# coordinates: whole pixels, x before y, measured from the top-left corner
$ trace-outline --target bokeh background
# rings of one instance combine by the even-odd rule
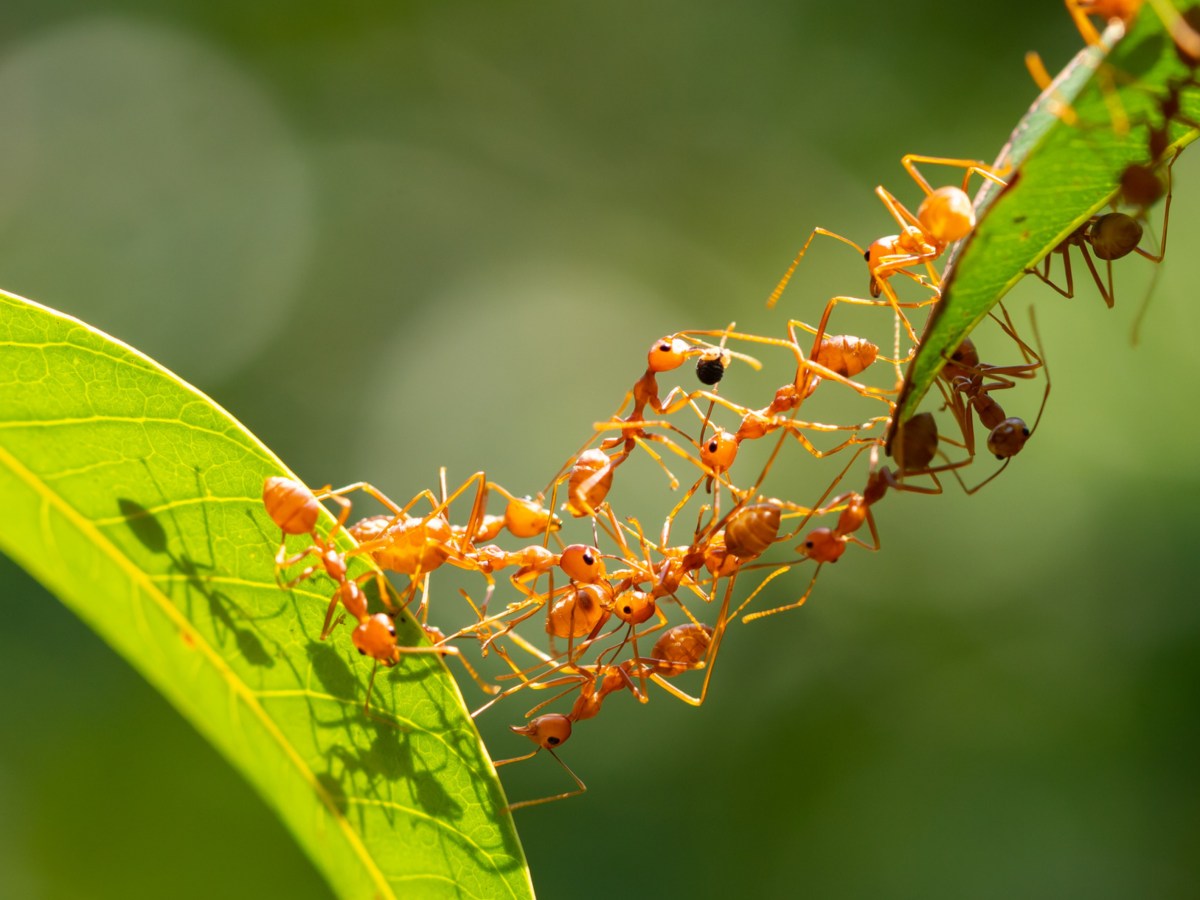
[[[905,151],[991,159],[1035,94],[1020,58],[1037,47],[1056,69],[1080,43],[1060,5],[1023,0],[986,13],[919,0],[908,4],[467,2],[241,4],[226,0],[14,2],[0,12],[0,286],[82,317],[143,350],[220,401],[312,484],[370,479],[397,498],[480,468],[520,493],[540,489],[641,372],[647,344],[666,331],[726,325],[777,335],[784,319],[762,303],[805,235],[818,223],[864,242],[891,228],[871,189],[881,182],[916,202],[897,160]],[[563,751],[591,788],[584,797],[520,812],[518,822],[540,896],[1089,897],[1196,897],[1200,880],[1200,613],[1194,575],[1200,478],[1195,469],[1195,274],[1200,168],[1189,153],[1178,162],[1171,242],[1139,348],[1130,347],[1130,324],[1155,268],[1138,260],[1119,266],[1117,308],[1108,311],[1085,280],[1071,302],[1028,280],[1012,296],[1018,322],[1035,302],[1054,385],[1045,417],[1025,454],[976,496],[892,497],[878,507],[882,552],[848,552],[802,611],[737,628],[726,641],[710,701],[698,711],[658,696],[647,708],[615,701]],[[10,562],[0,559],[0,897],[328,897],[327,887],[253,791],[130,668]],[[834,243],[815,249],[783,306],[809,320],[832,293],[863,292],[861,263]],[[504,771],[514,799],[559,791],[564,776],[545,758]],[[506,729],[521,703],[481,721],[496,757],[525,751]],[[808,579],[801,568],[772,597],[786,603]],[[651,468],[641,494],[669,497]]]

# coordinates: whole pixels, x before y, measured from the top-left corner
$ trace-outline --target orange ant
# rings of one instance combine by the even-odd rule
[[[509,804],[506,811],[511,812],[518,809],[542,804],[579,795],[586,791],[586,785],[555,752],[555,748],[559,747],[571,737],[572,725],[570,718],[563,714],[551,713],[536,717],[524,726],[510,726],[513,732],[527,737],[537,745],[533,751],[525,755],[493,762],[496,768],[529,759],[545,749],[571,777],[577,786],[575,790],[533,800],[527,800]]]
[[[767,302],[773,307],[814,237],[819,234],[834,238],[852,247],[866,260],[870,274],[869,288],[872,298],[884,295],[914,344],[919,344],[919,339],[907,318],[900,310],[904,307],[890,284],[890,277],[901,273],[934,291],[935,297],[916,306],[937,302],[941,280],[933,264],[950,244],[968,235],[975,227],[975,211],[966,192],[971,174],[976,174],[1003,187],[1006,182],[988,165],[980,161],[906,154],[900,163],[926,195],[915,216],[892,194],[880,185],[875,192],[899,225],[901,233],[877,239],[865,250],[849,239],[822,228],[815,228]],[[916,167],[918,163],[965,168],[962,187],[948,186],[934,189]],[[927,274],[923,277],[910,270],[923,266]]]
[[[654,657],[646,659],[634,658],[618,665],[608,664],[582,667],[558,666],[572,669],[568,674],[542,682],[526,682],[517,687],[553,688],[566,684],[573,686],[537,705],[528,715],[543,708],[579,685],[579,694],[568,714],[550,713],[535,716],[524,726],[510,726],[510,731],[527,737],[537,745],[533,751],[524,755],[494,762],[496,768],[531,758],[543,750],[547,751],[570,776],[576,785],[576,789],[549,796],[510,804],[508,811],[552,802],[585,793],[587,785],[556,755],[555,750],[570,738],[575,723],[598,715],[605,699],[617,690],[627,689],[644,704],[646,697],[633,682],[629,671],[635,667],[648,669],[648,675],[672,694],[678,690],[664,680],[700,665],[711,629],[688,624],[673,635],[668,634],[655,646]]]
[[[815,561],[817,567],[804,594],[795,602],[767,610],[758,611],[743,617],[746,623],[771,615],[800,607],[805,603],[812,591],[822,566],[826,563],[834,563],[841,557],[848,543],[855,543],[875,552],[881,545],[870,506],[883,494],[878,489],[870,494],[852,493],[833,499],[830,510],[822,510],[817,512],[831,511],[839,505],[843,507],[834,528],[820,527],[811,531],[799,549],[804,556]],[[868,544],[854,534],[864,523],[868,526],[873,542]]]
[[[475,543],[479,535],[487,535],[497,528],[495,519],[488,520],[485,513],[489,491],[494,487],[508,499],[503,525],[517,536],[547,535],[561,528],[561,520],[537,501],[527,498],[517,498],[478,471],[451,493],[447,494],[444,468],[441,473],[441,500],[425,489],[402,507],[369,485],[361,483],[350,487],[363,489],[389,510],[390,514],[368,517],[352,525],[348,530],[360,545],[350,553],[369,553],[381,568],[410,576],[410,585],[404,596],[404,605],[408,606],[421,584],[427,584],[429,574],[447,562],[458,567],[481,572],[489,582],[488,600],[494,588],[487,559],[482,561]],[[451,504],[475,485],[476,491],[466,527],[456,528],[447,520],[446,511]],[[433,507],[425,516],[410,515],[410,509],[423,498]],[[427,594],[422,598],[419,620],[425,621],[427,614]]]
[[[336,581],[344,579],[346,566],[334,544],[334,537],[344,526],[350,511],[350,502],[339,495],[349,489],[332,490],[327,486],[315,492],[297,480],[281,476],[269,476],[264,480],[263,501],[265,510],[282,532],[281,542],[275,556],[275,567],[277,581],[281,571],[313,555],[319,556],[323,569]],[[341,510],[328,536],[323,538],[316,530],[316,523],[324,508],[321,501],[325,499],[331,499],[340,504]],[[312,544],[296,555],[287,557],[286,536],[304,534],[311,536]],[[281,586],[291,588],[318,572],[318,566],[306,568],[297,578]]]
[[[572,544],[556,555],[547,551],[531,555],[526,551],[517,551],[520,555],[532,561],[511,578],[512,583],[527,596],[525,600],[510,604],[506,610],[464,628],[461,633],[480,635],[485,651],[502,636],[510,634],[518,624],[530,618],[549,603],[550,607],[547,619],[547,633],[573,642],[575,638],[592,635],[608,619],[614,589],[606,579],[606,569],[600,552],[596,547],[582,544]],[[555,590],[552,579],[547,593],[536,593],[523,582],[547,573],[552,574],[554,568],[560,568],[569,580],[568,586]],[[492,626],[511,616],[498,631],[491,631]],[[498,554],[489,551],[488,558],[498,558]],[[568,654],[572,659],[575,655],[569,648]]]
[[[688,358],[697,357],[697,377],[705,385],[714,385],[720,381],[729,363],[735,356],[758,370],[762,365],[751,357],[725,350],[723,346],[701,345],[696,347],[678,333],[658,339],[647,352],[647,368],[625,397],[610,420],[612,427],[620,429],[621,434],[603,441],[598,449],[582,449],[570,463],[567,506],[572,515],[579,517],[593,515],[607,493],[613,470],[627,459],[634,446],[640,444],[665,471],[673,489],[679,485],[659,456],[644,442],[652,441],[664,444],[668,449],[685,458],[690,457],[667,437],[646,432],[643,423],[647,407],[660,414],[683,390],[677,386],[660,400],[657,375],[680,367]],[[611,457],[602,451],[622,447],[621,452]],[[565,466],[552,481],[557,482],[566,470]],[[621,418],[621,411],[631,404],[629,413]]]
[[[970,459],[938,466],[930,466],[938,452],[938,434],[932,413],[920,413],[909,420],[898,434],[898,442],[894,447],[898,470],[878,466],[878,445],[872,446],[867,484],[862,491],[844,494],[830,501],[827,507],[812,511],[800,524],[798,532],[811,517],[841,510],[834,528],[820,527],[810,532],[798,549],[803,557],[815,561],[817,566],[803,595],[796,602],[744,616],[745,623],[802,606],[811,594],[823,565],[839,560],[849,543],[855,543],[875,552],[880,548],[880,540],[871,508],[891,489],[926,494],[935,494],[943,492],[936,473],[956,469],[969,463]],[[909,484],[904,479],[918,475],[929,475],[934,483],[932,487]],[[844,477],[861,453],[860,449],[826,491],[826,497]],[[868,527],[872,539],[869,544],[855,535],[864,525]],[[735,619],[753,598],[753,594],[737,608],[730,620]]]
[[[327,488],[314,493],[297,480],[272,475],[264,481],[264,504],[270,516],[286,534],[310,533],[314,544],[292,558],[284,558],[285,549],[282,545],[276,556],[277,571],[314,554],[319,555],[323,570],[337,585],[327,610],[320,635],[321,640],[326,640],[335,626],[334,615],[339,605],[358,623],[351,635],[352,642],[360,654],[368,656],[387,667],[393,666],[406,654],[458,655],[474,679],[488,692],[495,693],[495,687],[484,684],[455,647],[441,646],[402,646],[397,643],[394,624],[387,613],[368,614],[368,600],[359,583],[374,578],[382,599],[387,600],[385,580],[379,571],[370,571],[354,579],[348,577],[347,553],[340,553],[333,544],[333,537],[344,525],[350,510],[350,502],[339,494],[354,487],[331,491]],[[322,498],[333,498],[342,505],[342,511],[328,537],[322,538],[314,528],[320,513]],[[310,567],[284,586],[292,587],[313,575],[318,568]],[[364,714],[371,715],[369,707],[375,673],[373,669],[364,704]]]
[[[906,154],[900,163],[926,195],[914,216],[896,197],[880,185],[875,192],[901,228],[901,234],[880,239],[873,243],[866,253],[872,277],[871,295],[877,297],[880,291],[888,293],[887,281],[891,275],[915,266],[925,266],[933,286],[939,286],[940,279],[932,264],[950,244],[967,236],[975,227],[975,210],[966,192],[971,174],[976,174],[1002,187],[1007,186],[1001,176],[985,163],[977,161]],[[948,166],[965,169],[961,187],[944,186],[934,190],[917,168],[916,163]],[[920,342],[910,328],[910,336],[915,344]]]
[[[878,358],[878,347],[867,340],[849,335],[828,336],[824,331],[831,308],[841,300],[858,298],[833,298],[827,306],[819,328],[815,329],[801,321],[792,319],[787,322],[788,339],[728,331],[720,333],[731,339],[778,347],[791,353],[796,362],[796,375],[791,388],[786,386],[777,391],[773,404],[777,413],[796,410],[813,392],[821,379],[841,383],[865,397],[892,405],[886,391],[856,382],[851,378],[863,371]],[[663,411],[671,414],[692,398],[704,398],[745,412],[746,408],[733,406],[712,393],[700,391]],[[797,327],[817,335],[810,356],[806,358],[800,348]],[[691,333],[712,335],[716,332],[697,331]],[[874,301],[857,301],[870,305],[879,305]]]

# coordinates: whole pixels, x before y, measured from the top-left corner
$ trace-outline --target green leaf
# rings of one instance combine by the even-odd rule
[[[994,165],[1009,172],[1007,189],[987,184],[974,202],[980,217],[975,231],[956,247],[945,267],[942,296],[929,320],[901,393],[896,421],[900,425],[912,416],[951,352],[1015,283],[1091,216],[1111,202],[1118,189],[1120,176],[1130,164],[1149,162],[1148,137],[1150,125],[1162,120],[1158,109],[1171,81],[1189,74],[1158,16],[1147,6],[1123,38],[1120,24],[1111,26],[1104,36],[1113,49],[1087,48],[1074,59],[1020,121]],[[1181,118],[1200,120],[1200,95],[1195,91],[1183,91]],[[1172,127],[1173,148],[1182,148],[1200,135],[1196,130],[1176,123]],[[1121,135],[1112,125],[1112,103],[1125,111],[1130,127]],[[1078,116],[1078,124],[1068,124],[1056,113],[1056,102],[1068,101]]]
[[[289,827],[340,896],[353,897],[531,897],[529,874],[498,780],[451,677],[436,654],[416,654],[376,677],[371,709],[391,712],[395,724],[366,717],[362,709],[371,666],[355,652],[344,628],[322,643],[319,634],[331,589],[316,578],[287,593],[276,587],[272,561],[280,536],[261,506],[262,483],[267,474],[288,474],[277,459],[219,406],[141,354],[74,319],[0,292],[0,547],[45,584],[148,679],[246,776]],[[402,644],[425,640],[410,617],[396,618]]]

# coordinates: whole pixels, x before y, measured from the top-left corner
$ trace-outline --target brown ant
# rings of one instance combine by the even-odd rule
[[[998,470],[973,488],[964,487],[967,493],[974,493],[1000,474],[1007,466],[1010,460],[1021,451],[1038,426],[1051,389],[1049,370],[1044,361],[1044,352],[1037,352],[1018,336],[1007,311],[1001,303],[1004,321],[988,313],[1017,344],[1026,362],[1007,366],[997,366],[982,364],[972,341],[966,337],[938,375],[938,384],[948,407],[960,426],[968,454],[974,456],[974,418],[978,418],[981,426],[988,430],[987,445],[989,452],[1004,463]],[[1039,370],[1045,375],[1046,385],[1039,412],[1031,429],[1022,418],[1008,416],[992,394],[1015,386],[1015,379],[1033,378]],[[1041,342],[1032,308],[1030,315],[1039,349]]]

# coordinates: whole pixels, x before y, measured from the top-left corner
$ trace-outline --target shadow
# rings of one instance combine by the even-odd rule
[[[225,635],[231,635],[242,658],[252,666],[269,668],[275,665],[275,658],[266,648],[258,632],[249,624],[256,619],[247,613],[227,594],[213,587],[212,578],[219,573],[213,563],[212,534],[209,524],[207,507],[201,503],[204,519],[204,530],[209,546],[209,563],[198,562],[186,549],[178,554],[170,549],[171,540],[158,517],[140,502],[127,497],[116,499],[119,513],[138,542],[153,555],[166,557],[167,571],[181,574],[188,591],[189,602],[193,592],[205,598],[214,627],[214,633],[219,645],[224,645]],[[186,543],[177,520],[173,527],[181,543]]]

